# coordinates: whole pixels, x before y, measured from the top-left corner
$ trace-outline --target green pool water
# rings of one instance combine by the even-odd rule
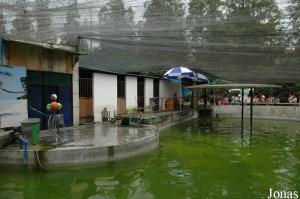
[[[180,199],[210,199],[231,198],[244,199],[267,198],[269,194],[269,189],[277,190],[296,191],[300,192],[300,122],[255,120],[254,123],[255,127],[252,137],[247,131],[243,136],[239,133],[240,121],[235,119],[223,119],[219,121],[206,122],[195,120],[171,127],[161,132],[159,148],[141,156],[108,164],[61,168],[53,168],[40,172],[32,170],[1,168],[0,173],[0,199],[17,199],[21,198],[36,199],[52,199],[68,198],[77,199],[81,198],[90,199]]]

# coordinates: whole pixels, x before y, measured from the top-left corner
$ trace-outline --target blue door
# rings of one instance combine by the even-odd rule
[[[73,126],[73,107],[72,88],[70,75],[66,74],[47,73],[43,72],[29,71],[27,76],[28,82],[27,88],[28,102],[28,114],[29,118],[41,118],[41,129],[48,129],[48,119],[49,118],[38,112],[39,111],[48,115],[49,113],[46,108],[49,103],[51,102],[50,99],[51,94],[58,94],[58,99],[57,101],[63,105],[61,112],[64,116],[64,120],[65,126]],[[53,78],[57,78],[58,76],[58,80]]]
[[[73,124],[73,111],[72,94],[72,87],[69,87],[66,86],[62,87],[58,87],[58,91],[59,97],[58,101],[63,105],[62,113],[64,114],[64,118],[65,126],[72,126]]]
[[[43,117],[41,114],[33,110],[43,111],[42,103],[43,92],[41,91],[43,91],[41,86],[27,86],[28,110],[28,117],[31,118],[38,118],[43,119]]]

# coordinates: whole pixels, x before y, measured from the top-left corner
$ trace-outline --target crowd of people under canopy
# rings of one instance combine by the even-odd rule
[[[235,95],[218,95],[215,94],[208,96],[208,101],[210,104],[219,105],[232,105],[241,104],[242,102],[242,96],[241,94]],[[266,97],[264,94],[260,94],[258,95],[254,95],[253,98],[253,104],[277,104],[281,103],[280,99],[279,97],[271,96]],[[296,95],[292,94],[290,94],[287,100],[287,102],[291,104],[295,104],[299,103],[299,99]],[[243,100],[244,104],[250,104],[251,102],[251,98],[250,94],[246,94],[248,95],[244,95],[244,99]],[[201,96],[199,104],[204,103],[204,98],[202,97]]]

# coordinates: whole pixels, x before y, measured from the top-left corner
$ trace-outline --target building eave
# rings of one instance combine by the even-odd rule
[[[153,79],[163,79],[160,77],[150,76],[144,75],[140,75],[124,73],[115,72],[103,70],[100,70],[91,68],[83,67],[79,67],[80,70],[85,71],[96,73],[108,74],[115,75],[129,76],[136,77],[150,78]]]
[[[28,45],[40,47],[45,49],[52,50],[61,51],[73,54],[81,55],[85,55],[87,53],[83,52],[78,52],[76,48],[75,47],[62,45],[57,44],[45,43],[35,42],[20,40],[17,39],[3,38],[6,41],[10,42],[14,42]]]

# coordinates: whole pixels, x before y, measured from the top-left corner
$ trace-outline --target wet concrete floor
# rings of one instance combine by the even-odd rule
[[[142,127],[131,127],[111,125],[95,124],[80,126],[78,127],[66,128],[62,130],[58,134],[60,138],[58,147],[93,147],[110,146],[114,146],[133,142],[146,137],[151,136],[158,132],[155,127],[150,126]],[[45,131],[41,131],[41,144],[50,145],[55,145],[56,143],[55,137],[53,132]]]

